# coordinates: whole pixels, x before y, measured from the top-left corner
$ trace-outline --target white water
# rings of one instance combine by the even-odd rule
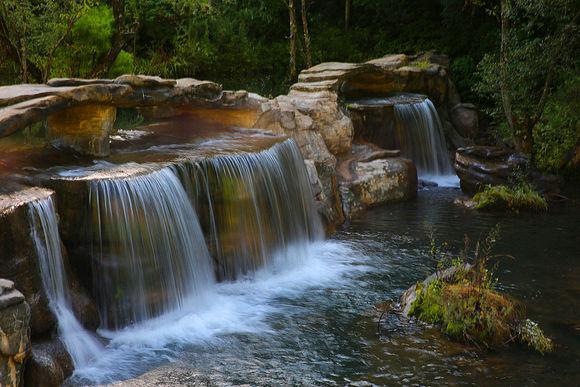
[[[231,335],[246,334],[269,335],[275,331],[267,317],[284,310],[285,305],[278,302],[279,298],[298,297],[310,289],[340,287],[348,281],[351,273],[369,269],[358,262],[359,258],[349,246],[339,241],[313,242],[307,246],[290,246],[288,251],[273,258],[273,264],[258,270],[252,277],[233,282],[215,284],[202,303],[197,298],[195,306],[161,316],[120,331],[105,331],[99,332],[111,340],[104,353],[93,364],[76,370],[71,384],[98,384],[134,377],[166,362],[177,359],[184,347],[193,345],[206,347],[225,346],[230,342],[226,339]],[[293,257],[293,261],[286,258]]]
[[[401,137],[403,154],[413,160],[417,167],[419,178],[437,183],[440,187],[459,187],[459,180],[451,163],[441,122],[434,106],[428,98],[420,102],[400,104],[394,105],[395,116]]]
[[[59,335],[71,356],[75,368],[86,366],[100,355],[103,349],[102,345],[84,329],[73,313],[69,296],[69,283],[64,265],[56,213],[53,201],[51,197],[29,203],[29,215],[32,221],[31,235],[34,241],[39,263],[43,286],[49,302],[49,307],[56,317],[58,322]]]
[[[252,272],[269,263],[273,256],[285,252],[290,245],[305,246],[311,241],[324,239],[323,228],[313,202],[313,197],[306,169],[299,149],[293,140],[287,140],[263,151],[213,157],[207,160],[176,165],[174,169],[181,179],[200,218],[204,218],[208,230],[211,249],[217,263],[216,272],[220,280],[232,280]]]
[[[133,323],[140,322],[167,312],[184,308],[193,296],[201,296],[213,282],[210,258],[196,214],[180,182],[170,169],[166,168],[131,177],[95,180],[90,182],[90,197],[93,213],[93,276],[102,326],[112,329],[117,329]]]

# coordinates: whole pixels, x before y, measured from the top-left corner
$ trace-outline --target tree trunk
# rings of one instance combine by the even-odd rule
[[[508,83],[508,72],[507,68],[508,64],[508,35],[509,29],[508,0],[501,0],[500,5],[501,32],[500,49],[500,60],[499,65],[500,69],[500,91],[504,113],[508,124],[513,133],[515,134],[514,119],[513,119],[511,95]]]
[[[108,52],[103,56],[95,67],[91,75],[93,77],[97,77],[102,76],[108,72],[111,67],[124,46],[127,34],[124,16],[124,5],[123,0],[112,0],[111,2],[115,24],[115,29],[112,38],[112,45]]]
[[[348,31],[350,25],[351,7],[352,0],[345,0],[345,6],[344,21],[344,25],[345,31]]]
[[[311,44],[308,25],[307,15],[306,0],[301,0],[301,10],[303,29],[305,49],[305,54],[307,67],[312,67],[312,61]]]
[[[297,66],[296,62],[297,50],[297,30],[295,6],[295,0],[288,0],[289,15],[290,31],[290,77],[293,82],[297,76]]]

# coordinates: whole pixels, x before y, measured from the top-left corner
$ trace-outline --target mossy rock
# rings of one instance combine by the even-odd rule
[[[553,345],[550,339],[546,337],[537,324],[525,318],[525,311],[523,306],[516,301],[488,287],[474,286],[473,277],[473,268],[468,271],[452,271],[453,275],[440,275],[446,271],[442,271],[430,276],[431,280],[424,281],[409,289],[402,298],[402,303],[408,316],[439,327],[444,334],[454,340],[475,345],[480,348],[493,349],[499,348],[515,342],[523,343],[542,353],[553,351]],[[409,298],[412,289],[415,295],[415,299]]]

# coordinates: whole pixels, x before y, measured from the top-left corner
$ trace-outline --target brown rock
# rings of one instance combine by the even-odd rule
[[[462,103],[455,106],[451,109],[450,116],[454,127],[461,136],[472,139],[477,136],[479,129],[479,121],[477,109],[473,104]]]
[[[5,184],[0,190],[0,247],[0,273],[15,283],[24,295],[31,309],[31,326],[33,336],[42,335],[52,330],[55,326],[55,319],[48,306],[48,301],[44,292],[37,259],[37,253],[30,235],[30,225],[28,211],[28,203],[35,200],[53,195],[52,191],[44,189]]]
[[[72,360],[62,342],[58,339],[34,343],[32,347],[32,352],[30,357],[27,362],[24,376],[25,386],[35,387],[40,386],[46,387],[61,386],[66,378],[70,376],[74,370]]]
[[[0,287],[1,291],[0,298],[0,386],[18,386],[22,384],[24,364],[29,353],[30,333],[30,309],[23,296],[18,290],[14,289],[14,284],[10,281],[4,279],[0,279]]]

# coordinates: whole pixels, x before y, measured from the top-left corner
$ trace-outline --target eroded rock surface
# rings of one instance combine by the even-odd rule
[[[348,217],[355,216],[365,209],[382,204],[407,200],[416,197],[418,182],[416,168],[410,160],[402,158],[395,152],[383,150],[377,147],[365,145],[354,145],[352,155],[341,160],[338,171],[340,184],[340,191],[344,213]]]
[[[18,386],[22,384],[24,367],[25,362],[29,354],[30,348],[30,309],[28,305],[25,301],[24,295],[14,288],[14,282],[4,279],[0,279],[0,386]]]

